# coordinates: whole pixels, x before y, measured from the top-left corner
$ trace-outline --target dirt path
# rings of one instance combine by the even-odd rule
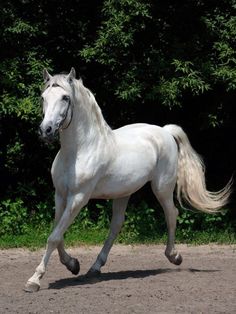
[[[75,277],[69,273],[59,261],[56,252],[52,257],[49,264],[48,271],[42,281],[41,290],[37,293],[25,293],[22,289],[24,284],[39,262],[43,251],[30,252],[22,249],[4,250],[0,251],[0,313],[66,313],[148,313],[236,313],[236,246],[207,246],[189,247],[185,245],[177,245],[184,259],[182,265],[177,267],[169,263],[163,254],[164,246],[155,245],[127,246],[118,245],[113,247],[110,257],[99,280],[88,280],[83,276],[89,268],[99,251],[100,247],[88,247],[68,249],[72,255],[79,257],[81,268],[80,277]]]

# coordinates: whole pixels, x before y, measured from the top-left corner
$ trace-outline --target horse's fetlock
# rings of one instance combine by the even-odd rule
[[[36,273],[38,274],[38,278],[41,279],[43,275],[44,275],[46,271],[45,267],[44,267],[41,265],[39,265],[36,269]]]
[[[107,258],[108,257],[104,254],[100,254],[98,257],[98,260],[97,260],[100,265],[103,266],[105,265]]]

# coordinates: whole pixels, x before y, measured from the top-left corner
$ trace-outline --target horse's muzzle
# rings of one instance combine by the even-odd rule
[[[52,142],[54,141],[58,130],[55,128],[50,124],[49,124],[45,126],[42,123],[39,127],[39,131],[38,132],[41,139],[47,142]]]

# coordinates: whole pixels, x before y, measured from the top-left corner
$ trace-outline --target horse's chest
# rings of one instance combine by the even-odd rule
[[[71,165],[70,165],[64,161],[60,155],[60,153],[58,153],[53,163],[51,171],[52,179],[55,189],[60,192],[63,193],[68,189],[69,182],[73,175],[72,173],[72,169]]]
[[[98,175],[97,167],[91,167],[87,161],[80,158],[81,159],[70,160],[70,162],[65,162],[65,160],[59,156],[57,156],[54,161],[52,167],[51,173],[54,186],[57,191],[63,194],[68,193],[77,193],[82,186],[88,185],[92,186],[91,181],[96,181],[97,173]]]
[[[56,165],[54,164],[51,171],[52,179],[54,186],[56,190],[62,192],[60,193],[64,193],[67,188],[68,184],[68,172],[64,167],[60,167],[57,163]]]

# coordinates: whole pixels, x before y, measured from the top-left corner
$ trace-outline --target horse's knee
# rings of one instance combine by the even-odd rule
[[[58,247],[58,246],[62,240],[62,237],[55,235],[53,233],[48,237],[47,244],[48,246],[53,248],[53,249],[57,247]]]

